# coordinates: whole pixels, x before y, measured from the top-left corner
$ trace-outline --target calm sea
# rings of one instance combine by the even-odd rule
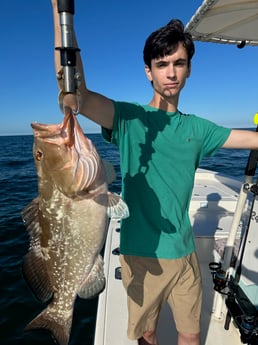
[[[0,141],[0,309],[0,345],[50,345],[55,344],[47,331],[36,331],[23,333],[23,328],[32,318],[42,310],[44,306],[35,299],[23,279],[21,272],[22,260],[28,249],[28,237],[22,222],[20,214],[22,209],[37,195],[37,181],[32,154],[33,136],[1,136]],[[93,345],[93,340],[97,303],[97,299],[87,301],[79,299],[76,300],[71,339],[69,345]],[[238,150],[225,150],[221,149],[216,156],[203,161],[201,167],[221,172],[243,179],[246,164],[249,152]],[[119,171],[119,155],[116,147],[105,143],[100,134],[90,134],[89,136],[94,143],[102,157],[113,163],[117,172],[117,181],[109,188],[113,191],[119,192],[121,177]]]

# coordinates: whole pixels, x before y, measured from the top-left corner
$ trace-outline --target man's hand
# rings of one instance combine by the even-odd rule
[[[65,113],[65,108],[70,108],[73,112],[73,113],[77,115],[80,111],[80,94],[78,90],[76,94],[69,93],[65,93],[62,91],[59,92],[58,101],[59,105],[62,112]]]

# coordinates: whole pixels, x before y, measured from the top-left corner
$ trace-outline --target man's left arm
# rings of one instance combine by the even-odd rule
[[[228,138],[222,147],[224,148],[239,149],[253,149],[258,150],[258,133],[253,131],[245,130],[232,130]]]

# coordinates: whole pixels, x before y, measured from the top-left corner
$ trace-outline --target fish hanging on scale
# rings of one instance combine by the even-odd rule
[[[105,240],[109,217],[123,218],[128,216],[128,210],[126,205],[118,195],[110,193],[107,186],[115,179],[115,171],[111,164],[102,160],[92,142],[84,135],[76,117],[72,112],[67,112],[62,123],[57,125],[48,125],[33,123],[34,139],[33,152],[38,178],[38,197],[31,202],[22,212],[22,217],[30,237],[30,248],[24,259],[23,266],[23,272],[25,279],[37,298],[43,302],[49,301],[48,306],[34,319],[26,326],[25,330],[43,328],[49,330],[60,345],[68,345],[71,329],[74,303],[77,295],[82,298],[90,298],[101,292],[105,286],[105,281],[102,258],[100,253]]]

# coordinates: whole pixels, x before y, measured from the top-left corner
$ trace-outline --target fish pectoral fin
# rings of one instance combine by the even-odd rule
[[[80,298],[87,299],[92,298],[96,296],[105,289],[105,280],[103,262],[102,257],[99,255],[96,260],[89,274],[83,281],[77,293]]]
[[[47,272],[46,263],[42,256],[40,248],[34,248],[29,251],[24,258],[22,269],[23,275],[27,283],[31,289],[37,299],[44,303],[50,300],[53,295],[53,289],[51,285],[49,277]]]
[[[115,181],[116,177],[116,173],[114,168],[112,164],[109,162],[105,160],[102,160],[104,165],[105,173],[107,181],[108,184],[113,183],[111,182]]]
[[[118,194],[108,192],[108,204],[107,213],[109,217],[114,219],[118,219],[122,218],[123,219],[129,217],[129,210],[127,205]]]
[[[55,309],[51,309],[51,306],[49,306],[45,309],[25,327],[24,331],[28,331],[36,329],[45,329],[51,332],[51,333],[59,345],[68,345],[69,340],[70,336],[72,321],[72,316],[73,316],[72,312],[65,318],[60,319],[55,315],[59,312]]]

